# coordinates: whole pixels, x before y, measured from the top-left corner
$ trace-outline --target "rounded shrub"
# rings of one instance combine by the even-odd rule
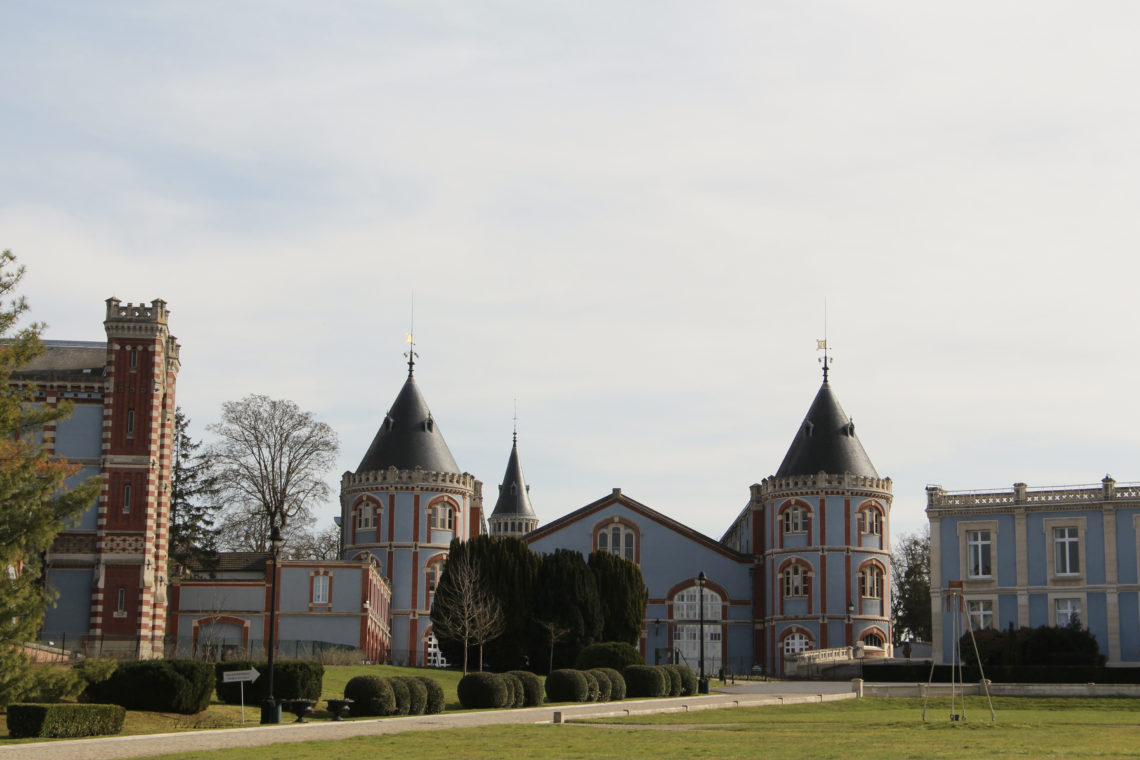
[[[653,698],[665,696],[668,692],[668,682],[665,673],[658,666],[632,665],[625,668],[622,672],[627,688],[627,697],[634,698]]]
[[[586,701],[593,702],[599,701],[599,685],[596,676],[589,671],[581,671],[587,682],[587,694]]]
[[[214,669],[211,664],[192,660],[148,660],[120,664],[107,680],[88,686],[86,693],[89,702],[120,705],[130,710],[136,710],[190,714],[200,712],[208,707],[214,684]]]
[[[516,708],[524,706],[525,696],[525,690],[522,681],[516,676],[510,673],[499,674],[506,684],[508,689],[508,703],[505,707]]]
[[[411,701],[411,697],[408,686],[402,681],[395,678],[390,677],[386,679],[392,689],[395,700],[395,715],[407,715],[410,713]]]
[[[609,698],[612,701],[620,701],[624,699],[626,695],[626,682],[621,672],[612,668],[600,668],[596,671],[603,673],[609,678],[611,687]]]
[[[440,713],[444,710],[446,700],[445,693],[441,685],[435,679],[425,676],[416,677],[424,684],[427,696],[424,714],[436,714]]]
[[[582,671],[567,669],[560,669],[552,672],[547,676],[545,687],[547,699],[551,702],[585,702],[588,697],[588,682],[585,675]]]
[[[584,670],[605,667],[613,668],[620,671],[629,665],[644,665],[645,661],[638,650],[630,644],[625,642],[602,642],[587,646],[580,651],[575,662],[575,667]]]
[[[689,667],[685,665],[675,665],[674,668],[679,672],[682,682],[682,687],[681,696],[691,696],[697,694],[698,684],[698,679],[696,673]]]
[[[504,679],[493,673],[477,672],[469,673],[459,681],[457,689],[460,702],[465,709],[487,709],[504,707],[507,703],[508,693],[508,687]]]
[[[394,693],[388,679],[371,675],[355,676],[347,682],[344,693],[345,698],[353,700],[350,711],[352,717],[365,717],[393,715],[396,710],[396,705]]]
[[[594,678],[597,686],[597,694],[595,701],[602,702],[606,702],[610,701],[612,690],[612,683],[608,675],[605,670],[599,668],[586,671],[588,677]]]
[[[393,677],[393,680],[399,680],[407,687],[409,694],[409,709],[407,714],[412,715],[422,715],[425,713],[427,700],[427,688],[419,678],[408,676]]]
[[[523,706],[529,707],[540,706],[544,700],[543,685],[541,679],[533,673],[528,671],[514,670],[509,673],[520,679],[524,690],[524,697]]]
[[[674,697],[681,696],[683,687],[682,678],[680,672],[675,665],[666,664],[659,667],[664,674],[667,680],[667,692],[666,696]]]

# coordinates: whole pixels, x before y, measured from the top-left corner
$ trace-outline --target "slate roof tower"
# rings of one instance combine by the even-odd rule
[[[529,488],[524,479],[518,452],[517,429],[513,435],[513,444],[502,483],[499,487],[499,495],[489,522],[491,534],[495,536],[522,536],[536,529],[539,521],[532,507],[529,497]]]

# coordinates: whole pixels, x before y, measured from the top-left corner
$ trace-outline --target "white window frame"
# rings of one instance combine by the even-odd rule
[[[1074,614],[1079,624],[1083,626],[1085,622],[1084,613],[1084,598],[1073,596],[1060,596],[1051,599],[1053,626],[1064,626],[1069,625]],[[1062,618],[1062,605],[1066,606],[1063,620]]]
[[[867,564],[859,571],[859,585],[860,597],[866,599],[882,599],[885,590],[884,575],[883,570],[877,565],[873,564]]]
[[[804,534],[808,531],[809,513],[807,508],[800,504],[793,503],[786,507],[781,514],[782,519],[783,533],[786,535],[799,535]]]
[[[785,635],[781,640],[781,651],[785,657],[793,656],[808,651],[812,650],[812,641],[806,634],[797,631]]]
[[[1082,516],[1045,518],[1041,522],[1046,544],[1046,556],[1048,580],[1053,583],[1068,583],[1079,582],[1085,577],[1087,549],[1086,538],[1086,518]],[[1076,530],[1077,561],[1076,568],[1059,568],[1058,557],[1057,531],[1067,530]],[[1066,542],[1073,540],[1066,537]]]
[[[331,576],[319,573],[312,573],[311,598],[311,603],[314,605],[327,606],[331,604],[330,600],[331,590]]]
[[[966,611],[974,630],[983,630],[987,628],[996,629],[996,619],[995,615],[996,603],[994,598],[971,598],[966,600]]]
[[[958,527],[961,579],[968,582],[993,584],[997,582],[998,574],[998,544],[999,533],[997,520],[989,521],[963,521],[958,523]],[[971,541],[972,534],[978,534],[989,532],[988,544],[989,550],[989,574],[972,573],[973,568],[971,564],[975,547],[979,548],[988,543],[983,541]]]
[[[792,599],[805,598],[807,594],[807,580],[811,574],[810,567],[800,562],[793,562],[785,568],[781,574],[781,582],[784,599]]]
[[[357,512],[357,519],[356,524],[357,530],[371,530],[376,528],[377,507],[371,502],[366,500],[359,503],[356,508]]]
[[[608,522],[596,527],[596,540],[597,550],[608,552],[637,564],[639,536],[629,524],[618,522]]]

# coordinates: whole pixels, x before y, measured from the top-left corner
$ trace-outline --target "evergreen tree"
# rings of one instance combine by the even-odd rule
[[[540,556],[530,551],[525,542],[516,537],[479,536],[469,541],[470,550],[482,569],[483,582],[489,593],[499,604],[503,612],[505,625],[503,633],[486,646],[486,659],[493,669],[501,671],[524,668],[528,665],[527,657],[534,590],[536,586],[541,560]]]
[[[71,413],[71,405],[63,402],[52,408],[37,404],[35,388],[13,377],[17,371],[43,352],[40,323],[17,327],[28,308],[23,298],[14,295],[24,271],[9,251],[0,254],[0,706],[8,703],[27,686],[31,666],[20,645],[36,636],[52,593],[42,581],[42,557],[67,521],[80,515],[99,495],[100,479],[96,477],[68,490],[64,481],[78,471],[78,467],[47,456],[37,434],[46,423],[61,421]]]
[[[577,550],[557,549],[551,554],[543,555],[536,586],[533,609],[532,648],[531,657],[532,663],[545,663],[551,659],[554,668],[572,667],[579,651],[584,647],[600,640],[603,630],[603,614],[594,577],[582,555]],[[552,644],[550,632],[565,629],[565,634]]]
[[[180,566],[199,565],[209,568],[216,564],[217,554],[216,540],[219,530],[214,527],[216,514],[220,508],[218,497],[218,479],[207,456],[198,452],[202,444],[189,437],[189,420],[179,406],[176,410],[174,423],[169,554],[172,561]]]
[[[932,628],[930,585],[930,538],[928,529],[920,533],[904,535],[895,542],[891,563],[891,584],[892,610],[895,645],[908,640],[930,641]]]
[[[462,659],[464,675],[468,670],[468,664],[473,648],[477,648],[475,655],[482,671],[483,647],[502,633],[504,628],[503,610],[497,599],[488,591],[481,565],[467,543],[454,539],[451,544],[447,561],[434,594],[431,612],[433,630],[444,656],[453,662]]]
[[[640,637],[649,595],[639,568],[636,564],[607,551],[596,551],[589,556],[588,565],[595,578],[604,620],[601,641],[622,642],[636,646]]]

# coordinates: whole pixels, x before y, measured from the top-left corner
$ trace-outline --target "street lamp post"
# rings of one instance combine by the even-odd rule
[[[707,581],[707,576],[702,570],[698,576],[699,600],[699,674],[698,692],[702,693],[709,693],[709,687],[705,672],[705,647],[704,624],[704,588]]]
[[[274,694],[274,657],[276,644],[277,583],[279,560],[281,547],[284,542],[279,526],[275,523],[271,525],[270,539],[273,567],[271,579],[271,594],[267,662],[268,671],[267,696],[262,705],[261,724],[281,724],[281,711]]]

